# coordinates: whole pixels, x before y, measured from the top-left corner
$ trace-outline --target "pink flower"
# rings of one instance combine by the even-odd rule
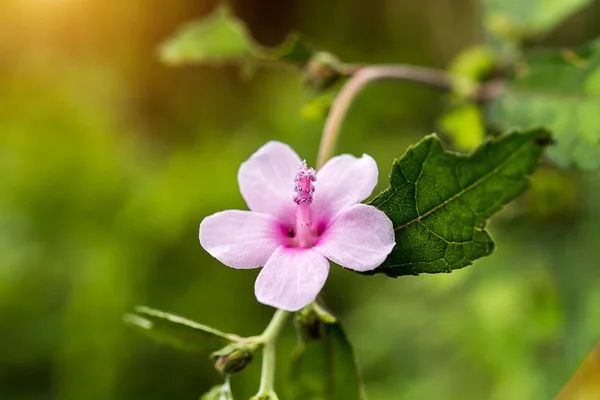
[[[367,154],[359,158],[349,155],[342,155],[332,158],[316,173],[287,145],[279,142],[268,142],[239,167],[238,178],[241,193],[251,211],[228,210],[206,217],[200,225],[200,243],[209,253],[227,266],[240,269],[263,267],[255,283],[255,292],[258,302],[289,311],[297,311],[314,301],[324,285],[329,271],[329,260],[354,271],[369,271],[381,265],[396,243],[392,222],[383,212],[372,206],[358,203],[369,196],[377,183],[378,171],[375,161]]]

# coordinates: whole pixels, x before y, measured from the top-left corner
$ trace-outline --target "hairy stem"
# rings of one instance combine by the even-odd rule
[[[274,392],[274,384],[276,356],[275,343],[290,313],[286,311],[278,309],[273,316],[269,324],[262,334],[259,337],[259,341],[263,343],[263,350],[262,369],[259,390],[255,398],[260,398],[263,396],[272,395]]]
[[[353,70],[351,77],[336,97],[326,120],[323,134],[321,140],[317,161],[317,168],[321,167],[332,155],[343,121],[352,102],[363,89],[370,83],[379,80],[393,79],[423,84],[447,91],[452,89],[452,80],[446,73],[429,68],[405,65],[377,65],[375,66],[367,66]]]

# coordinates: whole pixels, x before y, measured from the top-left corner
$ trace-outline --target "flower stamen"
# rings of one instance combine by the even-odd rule
[[[295,190],[294,201],[297,205],[296,212],[296,232],[295,236],[297,245],[301,247],[312,247],[315,239],[311,233],[311,218],[310,205],[313,200],[313,194],[315,190],[314,182],[316,181],[315,169],[307,167],[306,161],[303,161],[299,168],[295,178]]]

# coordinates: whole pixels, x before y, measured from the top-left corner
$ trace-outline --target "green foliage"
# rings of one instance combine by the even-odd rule
[[[332,316],[328,314],[323,314],[323,310],[312,310],[304,314],[304,309],[298,316],[297,325],[300,336],[300,342],[293,356],[289,382],[290,398],[296,400],[364,400],[362,383],[355,358],[353,349],[340,323]]]
[[[481,46],[474,46],[468,48],[460,53],[453,61],[449,68],[449,72],[453,83],[453,93],[460,99],[464,100],[470,98],[478,88],[480,82],[491,76],[496,68],[497,56],[489,47]]]
[[[226,6],[220,6],[210,15],[203,19],[189,23],[161,45],[159,52],[162,61],[168,64],[177,65],[192,63],[232,63],[241,64],[247,67],[251,67],[258,61],[278,61],[285,63],[304,65],[312,55],[312,49],[296,35],[289,36],[285,42],[278,47],[273,49],[265,48],[254,41],[244,23],[233,15]]]
[[[494,247],[492,239],[484,229],[486,220],[505,205],[524,191],[528,184],[529,176],[537,167],[541,154],[550,141],[550,135],[544,129],[535,129],[523,132],[515,132],[496,140],[487,141],[471,154],[467,156],[446,152],[436,135],[427,137],[413,147],[400,159],[394,162],[390,178],[390,187],[373,199],[371,204],[383,211],[392,219],[396,233],[396,246],[386,260],[374,273],[384,273],[392,277],[425,273],[449,272],[469,265],[475,260],[490,254]]]
[[[490,122],[502,129],[523,128],[540,125],[548,126],[553,132],[557,145],[548,151],[551,159],[563,166],[574,167],[590,170],[600,168],[600,91],[600,39],[575,52],[571,51],[550,51],[538,52],[530,55],[504,93],[490,105],[489,116]]]
[[[181,317],[160,311],[145,307],[136,307],[135,313],[125,315],[124,320],[127,324],[135,328],[157,342],[167,344],[176,348],[191,351],[197,351],[216,350],[233,342],[237,342],[240,338],[234,335],[224,333],[209,327]]]
[[[591,0],[531,0],[527,1],[517,0],[483,0],[482,3],[484,14],[484,21],[489,31],[499,36],[515,39],[521,39],[529,36],[543,33],[553,28],[570,15],[593,1]]]
[[[470,150],[480,145],[484,138],[485,132],[480,109],[475,104],[463,104],[446,112],[440,119],[440,127],[445,133],[451,137],[453,142],[457,149],[462,150]]]
[[[173,37],[168,39],[160,48],[160,56],[163,61],[170,64],[180,64],[194,62],[238,62],[250,58],[252,54],[258,51],[258,45],[253,42],[244,24],[232,15],[226,7],[223,6],[204,19],[190,23],[179,30]]]

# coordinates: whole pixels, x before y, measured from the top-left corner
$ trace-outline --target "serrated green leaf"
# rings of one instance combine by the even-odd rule
[[[293,355],[289,382],[290,398],[294,400],[364,400],[364,393],[360,376],[352,347],[339,322],[331,318],[321,318],[313,313],[315,326],[310,328],[310,335],[301,332],[299,345]]]
[[[538,52],[530,55],[521,70],[503,93],[489,105],[488,122],[502,129],[527,128],[533,126],[546,126],[551,129],[556,140],[556,144],[548,153],[552,160],[563,166],[572,167],[588,170],[600,169],[600,39],[576,51],[550,51]]]
[[[429,136],[407,151],[402,158],[394,162],[390,178],[390,187],[373,199],[370,204],[385,212],[393,223],[396,236],[396,246],[382,265],[371,273],[384,273],[392,277],[430,273],[448,272],[470,265],[474,260],[490,254],[494,247],[493,241],[484,229],[486,220],[505,205],[523,192],[528,185],[529,176],[537,167],[542,153],[550,141],[550,134],[541,128],[523,132],[515,132],[496,140],[488,140],[468,156],[445,151],[439,139],[434,135]]]
[[[259,47],[251,38],[244,24],[231,13],[226,7],[222,6],[204,19],[192,22],[182,27],[176,34],[160,46],[159,53],[162,61],[169,64],[230,62],[239,62],[251,58],[253,54],[259,52]]]
[[[135,313],[127,314],[124,317],[125,323],[135,328],[155,341],[172,346],[179,349],[191,351],[214,351],[233,342],[241,340],[238,336],[221,332],[215,329],[175,315],[145,307],[135,307]]]
[[[548,31],[556,26],[565,19],[588,4],[593,0],[483,0],[484,22],[487,27],[491,32],[501,36],[516,36],[522,38],[543,33]]]

